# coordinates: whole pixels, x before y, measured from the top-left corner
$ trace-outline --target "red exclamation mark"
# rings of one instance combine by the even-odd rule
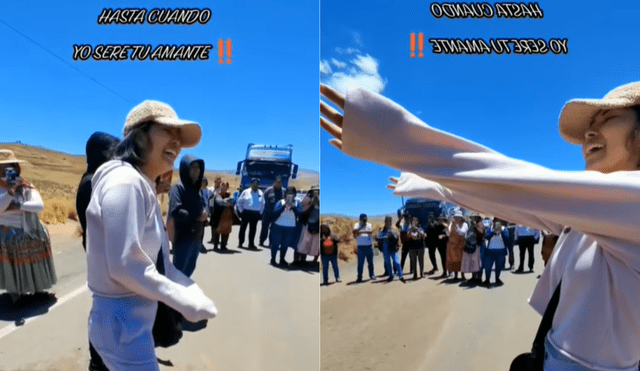
[[[232,49],[232,43],[231,39],[227,39],[226,42],[226,48],[227,46],[226,54],[227,58],[228,58],[226,62],[227,64],[231,64],[232,63],[231,59]]]
[[[423,57],[423,33],[419,33],[418,36],[418,48],[419,52],[418,57],[421,58]]]
[[[415,56],[415,33],[411,33],[410,36],[410,45],[411,55],[410,53],[411,58],[414,58]]]
[[[218,51],[219,63],[221,64],[223,63],[224,49],[223,51],[224,46],[224,42],[223,39],[219,39],[218,42]]]

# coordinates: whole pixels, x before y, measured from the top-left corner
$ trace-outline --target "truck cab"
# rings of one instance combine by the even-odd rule
[[[297,177],[298,165],[292,162],[293,145],[279,146],[264,145],[249,143],[247,149],[244,161],[238,162],[236,174],[241,176],[240,183],[243,190],[250,186],[252,177],[260,179],[260,189],[264,191],[268,187],[274,183],[276,177],[280,176],[282,180],[282,186],[287,189],[289,180]]]

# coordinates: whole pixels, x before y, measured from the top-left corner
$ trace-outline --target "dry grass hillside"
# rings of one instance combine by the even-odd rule
[[[85,156],[73,155],[44,148],[15,143],[0,143],[0,148],[12,150],[18,159],[28,161],[21,165],[21,176],[39,191],[44,201],[44,209],[40,215],[41,220],[48,224],[54,224],[63,223],[70,219],[77,220],[75,208],[75,198],[77,187],[86,168]],[[319,183],[319,176],[318,172],[299,170],[299,179],[294,180],[290,183],[300,189],[309,189],[311,185]],[[239,179],[235,174],[227,171],[204,171],[211,185],[215,176],[220,176],[224,182],[229,182],[232,190],[238,187]],[[163,212],[168,209],[168,196],[161,197]],[[172,182],[177,182],[179,175],[175,169]]]
[[[328,215],[321,215],[321,224],[327,224],[330,228],[332,233],[337,235],[340,242],[338,256],[340,260],[349,261],[357,256],[356,243],[352,233],[354,224],[358,222],[358,219],[344,216]],[[374,233],[383,227],[384,223],[384,217],[375,217],[367,219],[372,225]]]

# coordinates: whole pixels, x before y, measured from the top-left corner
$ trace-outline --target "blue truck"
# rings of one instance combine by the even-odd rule
[[[436,220],[439,216],[444,215],[448,217],[453,215],[453,211],[458,207],[450,203],[442,201],[421,197],[413,197],[406,200],[403,206],[397,210],[398,218],[402,218],[403,215],[407,214],[411,217],[417,217],[419,221],[419,225],[425,229],[428,225],[428,219],[431,214]],[[468,214],[468,211],[461,209],[465,215]]]
[[[246,155],[243,161],[238,162],[236,175],[241,175],[240,186],[244,189],[250,187],[252,177],[260,179],[260,189],[264,191],[268,187],[272,185],[278,175],[282,178],[282,186],[287,189],[289,180],[297,177],[298,165],[292,162],[293,145],[277,146],[250,143],[247,147]]]

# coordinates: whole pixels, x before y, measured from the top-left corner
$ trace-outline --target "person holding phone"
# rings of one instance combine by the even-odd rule
[[[0,149],[0,289],[6,290],[14,302],[18,301],[22,296],[28,294],[43,293],[54,285],[57,279],[48,231],[38,216],[45,206],[38,191],[21,177],[21,164],[27,161],[17,159],[12,150]]]
[[[359,215],[359,222],[353,225],[353,235],[357,243],[357,278],[356,282],[363,282],[362,278],[365,260],[367,261],[369,276],[371,280],[376,280],[376,277],[374,273],[373,255],[372,224],[367,222],[367,215],[363,213]]]
[[[301,213],[300,205],[295,201],[295,188],[289,188],[286,192],[284,198],[276,202],[273,211],[273,223],[271,224],[270,239],[271,259],[270,264],[276,266],[276,254],[280,251],[280,266],[284,268],[288,268],[288,264],[285,258],[288,246],[292,245],[292,239],[294,238],[296,229],[296,222]]]

